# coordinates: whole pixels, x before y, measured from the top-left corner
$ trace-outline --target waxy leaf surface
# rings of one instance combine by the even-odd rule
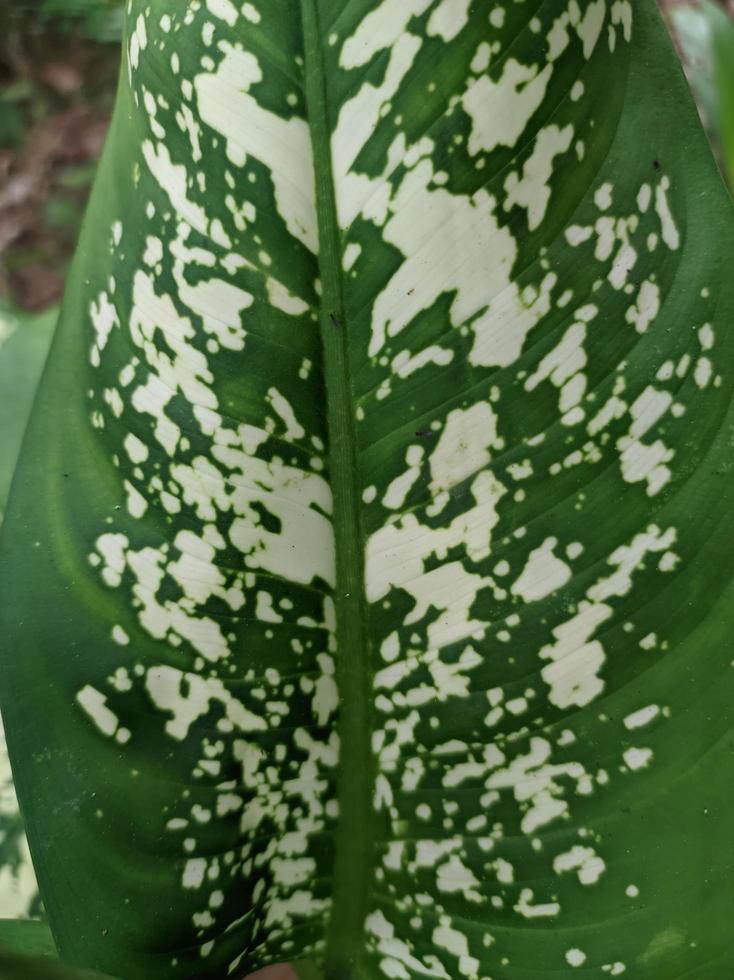
[[[518,980],[626,975],[637,980],[719,980],[734,973],[730,918],[734,888],[732,596],[732,212],[654,5],[646,0],[306,0],[129,1],[117,109],[4,526],[1,575],[2,710],[43,898],[63,959],[129,979],[238,977],[269,962],[315,958],[331,980]]]

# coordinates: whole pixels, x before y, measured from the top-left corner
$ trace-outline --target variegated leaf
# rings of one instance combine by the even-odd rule
[[[130,1],[119,102],[3,536],[3,713],[44,899],[63,957],[127,978],[219,978],[305,955],[321,961],[330,980],[433,977],[513,980],[572,975],[721,980],[734,970],[730,923],[733,884],[731,483],[732,213],[658,17],[649,0],[354,0]]]
[[[2,521],[12,476],[36,389],[51,339],[58,311],[52,310],[36,316],[11,311],[0,307],[0,525]],[[0,720],[0,917],[14,918],[37,917],[41,915],[40,900],[12,778],[2,725]],[[0,944],[3,937],[0,928]]]

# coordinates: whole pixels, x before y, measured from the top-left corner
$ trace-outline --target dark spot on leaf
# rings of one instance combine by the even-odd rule
[[[261,525],[269,532],[275,534],[281,533],[282,529],[282,524],[279,518],[270,511],[259,501],[251,502],[251,508],[259,514]]]

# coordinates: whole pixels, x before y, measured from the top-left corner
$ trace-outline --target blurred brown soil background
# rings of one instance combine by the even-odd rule
[[[108,125],[118,73],[120,12],[103,0],[27,0],[0,0],[0,300],[12,308],[38,312],[60,301],[66,271],[75,244],[84,207]]]

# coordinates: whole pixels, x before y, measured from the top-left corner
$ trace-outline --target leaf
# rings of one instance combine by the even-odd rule
[[[734,973],[729,911],[734,897],[732,786],[732,348],[731,207],[695,117],[684,80],[652,3],[413,0],[177,4],[131,0],[119,100],[2,536],[3,711],[40,886],[63,958],[129,978],[221,978],[301,956],[323,963],[328,980],[431,977],[524,980],[570,975],[721,979]]]
[[[720,151],[730,183],[734,177],[734,24],[730,16],[713,0],[701,0],[695,7],[683,5],[672,9],[671,16],[687,63],[694,92],[704,112],[714,146]]]
[[[294,971],[299,980],[323,980],[323,972],[316,967],[316,965],[308,961],[301,961],[293,964]]]
[[[0,721],[0,915],[6,923],[15,919],[38,918],[43,916],[37,885],[24,828],[15,791],[3,728]],[[3,936],[0,930],[0,945],[3,945]],[[27,925],[23,921],[19,927]]]
[[[1,521],[23,434],[51,339],[58,314],[58,310],[50,310],[38,315],[29,315],[0,308],[0,418],[0,519]]]
[[[20,956],[0,950],[0,976],[5,980],[113,980],[113,978],[96,972],[80,971],[63,965],[43,957]]]
[[[56,958],[56,948],[49,927],[45,922],[7,918],[0,920],[0,949],[7,953],[17,954],[34,957],[47,957]]]
[[[22,438],[57,316],[56,310],[33,317],[0,309],[0,524]],[[13,785],[2,726],[0,722],[0,916],[23,916],[40,914],[37,888]]]

